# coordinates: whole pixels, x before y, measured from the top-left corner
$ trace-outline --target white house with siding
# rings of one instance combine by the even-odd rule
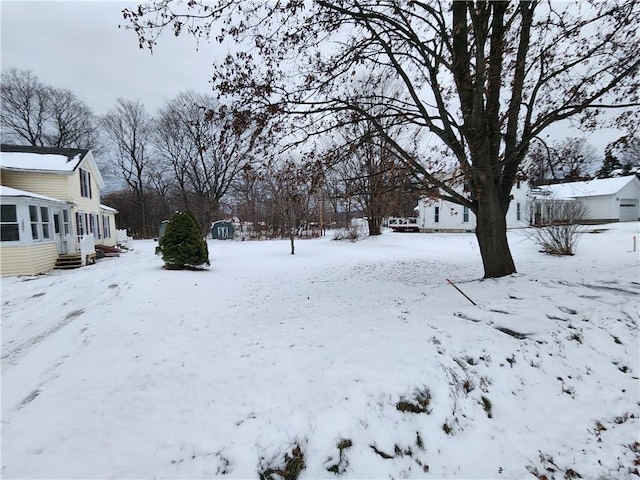
[[[602,223],[615,222],[638,221],[640,216],[640,181],[634,174],[629,176],[547,185],[543,185],[531,190],[530,197],[533,207],[534,215],[541,216],[544,223],[544,204],[552,200],[559,201],[579,200],[587,209],[587,217],[580,220],[584,223]]]
[[[440,199],[421,198],[416,208],[418,215],[418,226],[421,232],[474,232],[476,227],[476,216],[469,208]],[[513,187],[511,191],[512,200],[509,207],[506,218],[507,222],[507,228],[517,228],[529,226],[529,219],[527,213],[527,201],[528,183],[519,180]]]
[[[32,275],[49,271],[64,258],[71,263],[78,261],[85,265],[87,255],[92,252],[94,245],[116,246],[115,217],[117,211],[100,203],[100,189],[104,187],[104,182],[91,151],[86,149],[67,149],[10,145],[2,144],[0,148],[0,201],[1,205],[0,226],[0,275]]]

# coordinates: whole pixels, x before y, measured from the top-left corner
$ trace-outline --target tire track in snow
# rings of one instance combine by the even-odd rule
[[[106,295],[113,297],[118,296],[120,292],[117,283],[108,284],[108,289],[107,293],[95,298],[84,307],[72,311],[67,314],[64,319],[47,330],[37,335],[27,339],[18,345],[6,349],[7,351],[3,353],[1,359],[4,363],[8,362],[14,364],[17,358],[26,353],[34,347],[73,322],[85,313],[85,308],[97,302],[101,305],[104,301],[102,297]],[[80,332],[83,333],[88,329],[86,328]]]
[[[61,329],[68,325],[85,312],[85,309],[79,309],[68,313],[62,321],[39,335],[30,338],[9,350],[8,352],[3,354],[1,358],[4,361],[14,362],[16,358],[21,354],[24,353]]]

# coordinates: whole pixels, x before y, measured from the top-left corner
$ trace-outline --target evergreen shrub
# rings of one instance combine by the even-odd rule
[[[159,242],[163,260],[167,269],[200,268],[204,265],[210,265],[207,244],[195,219],[195,216],[190,212],[176,212],[170,219],[165,232]]]

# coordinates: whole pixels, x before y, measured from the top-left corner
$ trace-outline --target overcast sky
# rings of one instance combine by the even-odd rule
[[[3,71],[9,68],[31,69],[41,81],[54,87],[70,89],[99,116],[113,107],[118,97],[141,100],[151,115],[168,99],[187,89],[205,93],[211,92],[210,81],[213,59],[223,57],[227,48],[215,43],[197,45],[193,38],[185,36],[177,38],[169,33],[161,38],[153,54],[146,49],[139,49],[137,37],[133,31],[117,27],[126,25],[121,12],[126,7],[135,8],[139,2],[102,0],[58,1],[0,0],[1,32],[1,67]],[[601,155],[607,143],[618,138],[620,132],[606,128],[586,137]],[[581,136],[580,132],[570,129],[566,126],[555,126],[551,138],[562,138],[566,136]]]
[[[2,0],[0,4],[1,28],[1,67],[3,71],[12,67],[32,70],[41,81],[54,87],[70,89],[99,116],[115,105],[117,97],[139,99],[152,115],[168,99],[187,89],[205,93],[212,92],[208,81],[212,72],[212,59],[227,52],[218,44],[201,44],[196,52],[196,40],[165,35],[152,55],[149,51],[139,49],[137,37],[133,31],[117,27],[126,25],[121,12],[124,8],[138,6],[136,1],[9,1]]]

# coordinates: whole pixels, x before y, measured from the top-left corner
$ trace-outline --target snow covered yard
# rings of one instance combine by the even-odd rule
[[[638,222],[600,226],[601,232],[583,235],[575,257],[544,257],[521,231],[510,232],[510,242],[519,273],[507,278],[483,281],[478,248],[473,234],[386,234],[354,243],[318,239],[297,242],[296,256],[289,255],[288,241],[208,243],[212,265],[208,272],[163,271],[152,241],[137,241],[133,251],[75,271],[56,271],[38,278],[2,278],[2,478],[259,478],[299,477],[308,478],[640,478],[638,296],[640,292],[639,255],[632,252],[632,235],[638,235]],[[450,278],[479,305],[474,306],[445,281]]]

